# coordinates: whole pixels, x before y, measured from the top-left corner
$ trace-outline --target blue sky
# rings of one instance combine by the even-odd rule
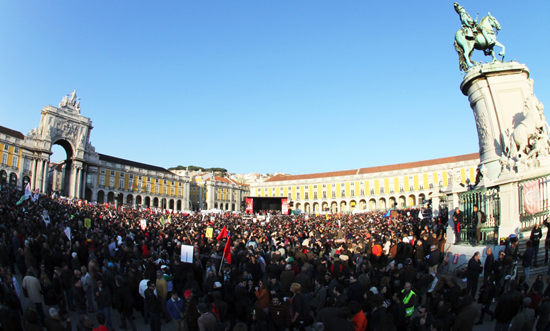
[[[453,45],[454,35],[461,25],[451,1],[140,1],[29,1],[0,2],[0,61],[2,68],[0,83],[0,125],[26,133],[39,124],[42,106],[59,104],[64,95],[76,90],[81,100],[82,114],[92,119],[94,127],[90,139],[97,152],[165,167],[190,164],[206,167],[224,167],[233,172],[284,172],[294,174],[333,171],[422,160],[478,152],[478,145],[474,119],[468,101],[459,88],[462,77]],[[549,22],[550,2],[460,1],[473,18],[479,11],[481,19],[489,10],[503,25],[497,39],[506,46],[506,60],[515,60],[528,66],[535,81],[535,93],[542,102],[550,105]],[[474,59],[489,61],[481,52],[475,52]],[[59,149],[54,149],[53,159],[63,159]]]

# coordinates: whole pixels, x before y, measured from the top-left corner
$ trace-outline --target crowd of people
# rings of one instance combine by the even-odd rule
[[[130,328],[136,331],[136,322],[148,324],[153,331],[169,328],[179,331],[209,330],[453,330],[471,330],[480,309],[475,303],[478,274],[474,284],[473,270],[469,270],[467,288],[461,289],[458,278],[444,276],[437,271],[445,264],[446,218],[428,219],[419,215],[419,209],[400,210],[388,216],[385,212],[369,212],[362,214],[300,215],[289,216],[274,214],[260,218],[229,214],[166,214],[144,208],[119,208],[45,196],[16,205],[22,192],[5,188],[0,193],[0,322],[4,330],[61,331],[91,331],[98,323],[101,331]],[[496,311],[497,326],[507,322],[498,315],[519,316],[520,308],[513,315],[508,299],[522,303],[523,297],[530,300],[528,307],[538,305],[539,324],[550,315],[550,306],[537,279],[536,290],[527,291],[520,278],[519,285],[512,280],[503,285]],[[484,280],[480,293],[481,315],[491,315],[492,293],[491,286],[500,275],[498,257]],[[194,254],[191,264],[182,261],[181,251],[192,246]],[[113,326],[113,313],[120,316],[121,326]],[[74,323],[67,316],[75,310],[79,317]],[[480,272],[481,268],[478,255],[474,260]],[[520,311],[528,318],[529,307]],[[23,296],[29,304],[22,307]]]

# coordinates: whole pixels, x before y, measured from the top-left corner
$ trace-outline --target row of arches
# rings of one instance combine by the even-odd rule
[[[376,198],[372,198],[368,200],[362,199],[358,201],[354,200],[330,201],[315,202],[295,203],[295,209],[299,209],[308,214],[323,212],[330,212],[334,213],[343,212],[347,212],[367,210],[385,210],[391,208],[396,209],[411,207],[423,204],[426,199],[426,195],[422,193],[417,196],[413,194],[406,196],[402,195],[397,197],[392,196],[386,199],[385,197]],[[431,192],[427,195],[430,197],[432,193]]]
[[[126,196],[122,193],[117,194],[111,191],[107,192],[100,190],[97,193],[97,197],[96,201],[100,204],[105,203],[115,203],[118,205],[125,205],[132,206],[139,205],[147,208],[152,207],[180,211],[185,210],[182,199],[171,199],[138,195],[128,194]],[[86,200],[92,201],[92,192],[90,189],[86,189],[85,196]]]
[[[15,172],[11,172],[8,177],[8,174],[6,170],[0,170],[0,184],[3,185],[7,185],[15,187],[19,187],[18,177],[16,173]],[[29,183],[30,182],[30,178],[28,176],[24,176],[21,183],[21,188],[25,188],[28,182]]]

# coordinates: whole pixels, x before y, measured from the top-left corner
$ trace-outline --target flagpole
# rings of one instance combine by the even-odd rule
[[[224,254],[222,253],[221,261],[218,273],[219,276],[221,274],[221,270],[224,260]]]

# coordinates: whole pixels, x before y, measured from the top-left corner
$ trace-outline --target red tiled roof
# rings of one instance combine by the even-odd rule
[[[361,168],[353,170],[329,172],[312,174],[294,175],[279,175],[272,177],[264,182],[274,182],[291,180],[312,179],[316,178],[333,177],[361,174],[375,173],[377,172],[392,171],[415,168],[449,163],[479,159],[479,153],[473,153],[464,155],[421,161],[382,166],[378,166],[366,168]]]
[[[1,133],[20,139],[24,139],[25,137],[21,132],[17,131],[1,126],[0,127],[0,133]]]

